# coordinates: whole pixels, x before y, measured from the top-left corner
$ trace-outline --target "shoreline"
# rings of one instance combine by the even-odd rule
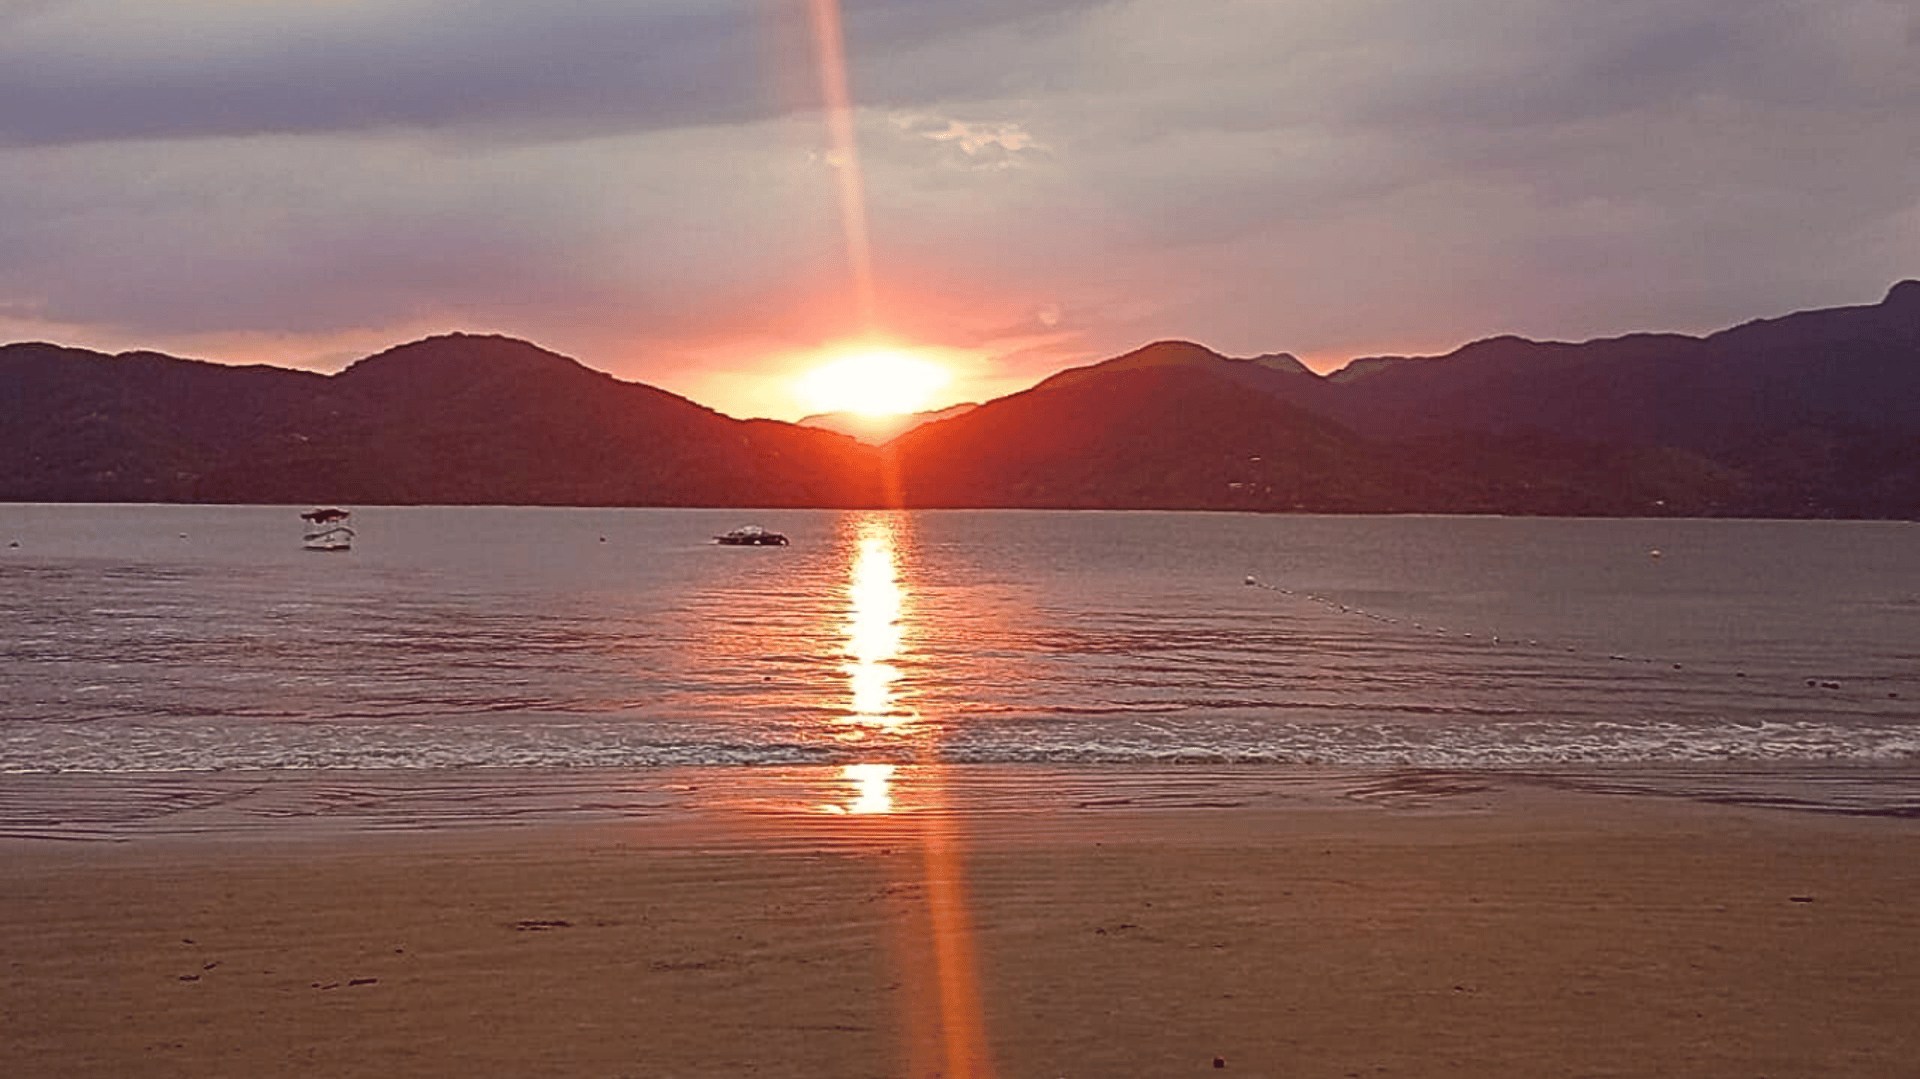
[[[1920,819],[1920,763],[1904,762],[1672,763],[1460,768],[1193,764],[1171,765],[891,764],[658,768],[507,768],[0,774],[0,845],[36,841],[130,841],[160,837],[232,840],[254,835],[279,841],[400,832],[476,831],[612,823],[729,827],[741,833],[788,834],[829,818],[950,814],[1043,826],[1066,817],[1124,810],[1393,808],[1461,812],[1487,808],[1498,800],[1561,794],[1711,804],[1836,815]]]
[[[1920,1047],[1909,1013],[1920,992],[1920,823],[1910,817],[1798,811],[1459,774],[1345,772],[1298,778],[1208,768],[1068,782],[1065,769],[996,776],[897,773],[892,813],[851,813],[863,793],[845,776],[729,773],[720,792],[684,776],[655,776],[595,817],[577,795],[607,790],[604,778],[563,788],[562,813],[522,812],[509,824],[451,826],[370,802],[378,783],[257,784],[253,815],[202,804],[203,826],[232,813],[268,826],[150,830],[103,843],[18,839],[0,843],[0,946],[11,964],[0,1007],[11,1019],[0,1072],[49,1076],[438,1075],[1000,1077],[1011,1079],[1144,1075],[1342,1076],[1747,1075],[1906,1076]],[[297,788],[338,810],[311,815]]]

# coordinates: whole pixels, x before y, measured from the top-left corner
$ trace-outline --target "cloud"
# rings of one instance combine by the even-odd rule
[[[168,0],[41,0],[7,14],[0,43],[0,142],[27,145],[110,139],[356,131],[392,127],[549,126],[568,131],[626,131],[758,121],[817,103],[810,68],[791,60],[811,47],[802,4],[788,0],[576,0],[555,4],[503,4],[492,0]],[[892,0],[846,4],[848,33],[880,50],[908,49],[1074,4],[1021,4],[1008,0],[932,5]]]
[[[931,345],[974,350],[1002,381],[1180,336],[1238,355],[1288,350],[1327,362],[1382,351],[1439,351],[1495,331],[1568,338],[1646,329],[1703,330],[1800,307],[1867,301],[1920,270],[1920,52],[1907,0],[1461,0],[1421,6],[1386,0],[847,0],[844,16],[873,259],[888,330]],[[286,338],[286,355],[334,353],[345,335],[464,329],[513,333],[736,412],[751,412],[753,370],[858,329],[801,0],[581,0],[543,7],[484,0],[17,0],[0,8],[0,326],[164,348],[177,341]]]
[[[1818,297],[1844,302],[1904,271],[1874,238],[1908,218],[1920,178],[1912,154],[1920,109],[1908,5],[1882,2],[1492,3],[1413,6],[1363,1],[1337,4],[1217,5],[1200,21],[1169,5],[1116,5],[1076,38],[1117,45],[1065,95],[1022,119],[1070,173],[1059,186],[1102,204],[1119,243],[1159,259],[1164,313],[1128,327],[1146,336],[1217,326],[1222,347],[1326,349],[1450,332],[1489,332],[1518,324],[1551,332],[1618,332],[1646,324],[1698,328]]]
[[[946,155],[946,162],[968,168],[1000,169],[1018,167],[1037,154],[1045,154],[1046,150],[1018,122],[1004,121],[973,122],[921,113],[896,113],[888,117],[894,126],[904,132],[957,151]]]
[[[740,9],[692,3],[505,5],[455,0],[416,0],[406,3],[134,3],[113,0],[44,5],[9,28],[0,65],[0,135],[16,145],[126,138],[193,137],[561,121],[578,127],[663,126],[744,119],[767,110],[757,101],[752,28],[739,26]]]

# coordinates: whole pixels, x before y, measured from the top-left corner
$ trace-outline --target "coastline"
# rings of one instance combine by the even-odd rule
[[[1258,1075],[1907,1075],[1920,1046],[1908,1012],[1920,993],[1920,826],[1899,794],[1876,812],[1767,808],[1781,788],[1857,791],[1878,776],[1911,793],[1911,768],[1765,770],[1736,803],[1693,780],[1686,797],[1643,790],[1650,770],[1581,770],[1572,777],[1403,770],[920,768],[901,768],[883,785],[823,768],[558,776],[541,792],[502,776],[423,777],[433,797],[382,777],[212,775],[128,783],[125,777],[8,776],[0,934],[12,970],[0,1002],[14,1032],[0,1047],[0,1072],[45,1075],[470,1075],[1061,1076],[1221,1074]],[[23,838],[21,807],[88,793],[65,816],[98,819],[59,838]]]
[[[757,846],[831,835],[832,819],[951,814],[984,821],[1005,821],[1035,833],[1080,816],[1104,817],[1121,810],[1338,810],[1368,806],[1465,812],[1524,797],[1584,794],[1855,816],[1920,819],[1920,763],[1833,762],[1643,763],[1475,768],[1244,764],[891,764],[653,768],[499,768],[0,773],[0,845],[34,840],[116,842],[163,838],[234,841],[257,836],[281,842],[363,834],[518,830],[542,826],[642,825],[661,834],[723,830]]]

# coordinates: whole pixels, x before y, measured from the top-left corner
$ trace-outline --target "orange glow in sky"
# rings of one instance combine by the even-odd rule
[[[850,412],[871,417],[921,411],[930,405],[935,394],[952,380],[952,373],[944,366],[900,352],[887,350],[869,350],[846,355],[815,368],[800,377],[794,391],[812,412]]]
[[[868,226],[865,188],[855,128],[838,0],[809,0],[828,149],[826,160],[834,171],[847,264],[851,306],[861,334],[878,335],[881,321]],[[952,372],[937,364],[886,348],[870,348],[840,356],[800,377],[795,393],[813,412],[848,412],[871,417],[913,412],[928,408],[934,394],[953,380]]]

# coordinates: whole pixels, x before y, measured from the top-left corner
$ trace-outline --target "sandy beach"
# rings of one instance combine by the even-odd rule
[[[1477,782],[1376,798],[1084,799],[1041,813],[911,805],[890,813],[739,808],[648,819],[545,820],[518,827],[209,832],[90,841],[13,838],[0,843],[2,1074],[25,1076],[807,1076],[811,1077],[1404,1076],[1911,1076],[1920,1053],[1920,827],[1912,819],[1791,811]]]

